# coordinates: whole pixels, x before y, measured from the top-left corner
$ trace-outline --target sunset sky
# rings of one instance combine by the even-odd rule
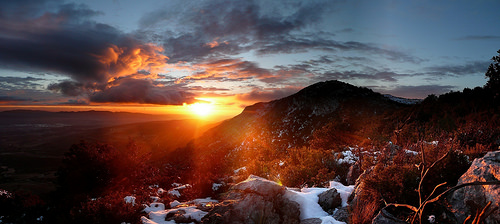
[[[437,94],[485,85],[484,73],[500,46],[500,1],[495,0],[459,1],[374,1],[370,0],[338,1],[248,0],[234,1],[95,0],[75,1],[53,0],[0,1],[0,110],[19,108],[54,110],[105,110],[156,113],[185,114],[197,107],[200,116],[207,116],[201,111],[216,110],[219,118],[237,115],[243,107],[261,101],[269,101],[290,95],[307,86],[320,81],[337,80],[406,98],[423,98],[430,94]],[[211,105],[200,107],[199,103]]]

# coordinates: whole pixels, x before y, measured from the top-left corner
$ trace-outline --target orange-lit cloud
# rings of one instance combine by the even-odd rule
[[[120,47],[113,45],[103,50],[100,55],[92,55],[95,57],[108,69],[108,81],[121,77],[133,75],[142,78],[157,78],[155,75],[165,66],[168,59],[168,57],[162,54],[163,49],[161,47],[150,44],[142,44],[128,47]],[[142,70],[148,71],[148,75],[141,73],[137,73]]]
[[[206,62],[193,65],[197,72],[191,75],[184,77],[177,81],[180,83],[189,80],[216,79],[239,80],[246,80],[254,78],[257,79],[263,79],[273,77],[273,74],[269,70],[261,68],[254,62],[244,61],[240,59],[221,59],[219,60]]]
[[[215,38],[212,42],[207,43],[204,45],[210,48],[213,48],[218,47],[221,43],[217,40],[219,40],[219,38]],[[228,41],[223,41],[222,43],[226,45],[230,44],[229,43]]]

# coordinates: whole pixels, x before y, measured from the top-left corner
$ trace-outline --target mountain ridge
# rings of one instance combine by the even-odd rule
[[[368,120],[382,120],[385,115],[404,107],[408,107],[408,105],[396,102],[367,88],[360,87],[334,80],[317,83],[307,87],[290,96],[268,102],[260,102],[247,107],[238,115],[223,122],[219,125],[208,131],[200,138],[196,140],[197,148],[203,148],[201,155],[211,157],[207,154],[226,155],[226,161],[236,162],[242,153],[263,148],[269,148],[279,152],[283,152],[290,148],[308,147],[314,134],[324,126],[332,122],[341,123],[355,131]]]

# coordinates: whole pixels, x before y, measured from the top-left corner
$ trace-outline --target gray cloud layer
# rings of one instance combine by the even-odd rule
[[[425,67],[420,71],[395,71],[377,63],[378,58],[393,63],[420,65],[426,60],[406,52],[374,44],[357,41],[341,41],[335,38],[343,33],[354,33],[352,28],[338,27],[337,31],[325,31],[318,27],[331,13],[336,13],[340,2],[327,0],[293,1],[288,2],[251,0],[245,1],[230,1],[220,0],[192,2],[178,1],[174,7],[157,9],[144,15],[139,22],[139,29],[133,33],[124,33],[111,25],[95,22],[94,17],[103,13],[89,8],[82,4],[66,3],[62,0],[0,1],[0,67],[23,71],[42,71],[64,75],[67,80],[48,85],[47,89],[74,98],[66,103],[75,104],[94,102],[123,102],[157,104],[179,104],[193,102],[196,91],[207,91],[230,92],[230,89],[202,87],[193,84],[199,81],[250,82],[257,81],[263,85],[238,97],[245,100],[268,100],[294,92],[298,88],[315,81],[334,79],[345,80],[366,80],[397,84],[403,77],[424,76],[437,78],[462,76],[484,72],[488,62],[471,62],[467,64]],[[315,56],[287,65],[281,64],[269,69],[240,55],[244,53],[260,57],[311,52],[320,52],[321,56]],[[449,85],[401,86],[387,91],[401,96],[409,91],[423,97],[427,93],[444,93],[456,87]],[[167,75],[158,75],[156,70],[166,63],[173,64],[184,61],[191,68],[196,68],[176,82]],[[0,77],[0,87],[5,90],[15,89],[40,88],[37,78]],[[466,36],[459,40],[496,40],[499,36]],[[15,100],[16,96],[0,96],[0,100]],[[20,101],[27,98],[16,98]]]

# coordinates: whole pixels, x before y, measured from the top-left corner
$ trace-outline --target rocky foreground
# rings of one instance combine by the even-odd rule
[[[345,186],[337,182],[332,181],[329,188],[311,188],[295,189],[287,188],[275,182],[259,177],[251,175],[248,179],[233,186],[229,191],[225,193],[222,200],[200,199],[182,203],[175,201],[167,205],[160,203],[151,203],[145,210],[147,216],[142,217],[142,223],[147,224],[200,223],[229,223],[238,224],[269,223],[308,224],[349,223],[349,198],[356,200],[355,194],[350,197],[351,193],[356,194],[364,189],[359,180],[356,186]],[[435,220],[445,220],[449,223],[463,223],[467,216],[471,215],[491,202],[484,223],[489,224],[499,223],[500,217],[500,185],[495,184],[491,185],[479,185],[462,187],[455,191],[451,192],[447,199],[449,203],[449,213],[427,215],[424,220],[429,223],[440,223]],[[500,151],[487,153],[483,158],[475,159],[468,171],[462,175],[457,185],[478,181],[484,182],[500,181]],[[390,214],[398,211],[385,208],[372,221],[377,224],[388,223],[409,223],[398,219],[398,214]]]

